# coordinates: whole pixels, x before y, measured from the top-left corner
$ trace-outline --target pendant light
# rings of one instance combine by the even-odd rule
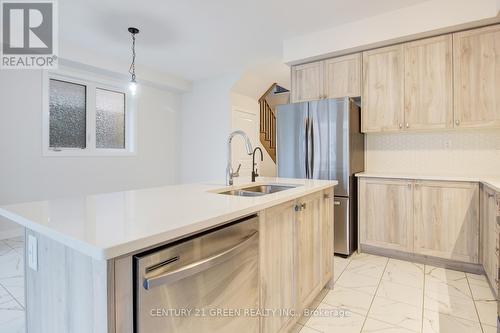
[[[129,27],[128,30],[131,33],[132,37],[132,62],[130,66],[129,71],[131,78],[129,85],[129,89],[132,95],[135,95],[137,90],[137,85],[135,69],[135,61],[136,55],[135,48],[136,34],[138,34],[140,30],[134,27]]]

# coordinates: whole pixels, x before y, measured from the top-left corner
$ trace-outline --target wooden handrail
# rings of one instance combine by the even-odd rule
[[[274,111],[266,100],[267,99],[262,99],[259,101],[260,107],[260,136],[261,142],[263,146],[274,161],[276,161],[276,117]]]
[[[273,83],[259,99],[258,101],[259,103],[266,98],[268,94],[274,89],[277,84],[276,82],[274,83]]]

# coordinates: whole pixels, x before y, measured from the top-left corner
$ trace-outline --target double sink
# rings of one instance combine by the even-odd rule
[[[268,194],[279,192],[290,189],[296,188],[298,185],[271,184],[264,184],[262,185],[255,185],[238,189],[234,189],[222,192],[219,192],[219,194],[238,196],[249,197],[255,197],[262,196]]]

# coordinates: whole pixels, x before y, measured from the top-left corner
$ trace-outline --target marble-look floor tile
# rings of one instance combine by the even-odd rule
[[[309,327],[300,325],[296,325],[299,326],[299,330],[296,332],[305,333],[316,333],[321,332]],[[295,330],[291,330],[293,331],[289,333],[293,333],[294,331]]]
[[[498,333],[497,329],[498,328],[494,326],[490,326],[488,325],[482,324],[483,333]]]
[[[334,280],[336,281],[338,278],[340,276],[347,266],[349,264],[350,260],[349,258],[345,258],[337,256],[334,256]]]
[[[441,313],[425,309],[423,316],[423,327],[422,333],[481,333],[481,325],[477,322],[471,321],[460,318],[454,317]]]
[[[362,260],[352,260],[346,268],[344,272],[349,272],[378,279],[380,279],[383,273],[385,268],[386,262],[378,261],[373,263],[368,261]]]
[[[479,321],[472,298],[464,295],[455,295],[443,293],[428,293],[426,289],[424,296],[424,307],[425,309],[452,316],[478,322]]]
[[[382,297],[376,296],[368,313],[368,317],[416,332],[419,332],[421,328],[422,318],[422,308],[396,301],[387,299]]]
[[[472,295],[474,300],[494,300],[496,299],[493,293],[485,275],[480,275],[467,273],[466,275],[471,289]]]
[[[343,258],[338,256],[334,256],[334,281],[337,281],[338,279],[344,271],[348,264],[349,264],[350,260],[349,258]]]
[[[451,295],[472,297],[469,284],[464,272],[460,272],[431,266],[426,266],[425,269],[426,272],[425,277],[425,286],[426,292],[443,294],[445,296]]]
[[[473,284],[483,285],[488,284],[487,278],[486,275],[482,274],[465,273],[469,283],[472,285]]]
[[[363,253],[354,253],[350,258],[351,262],[355,265],[361,264],[363,263],[367,263],[371,265],[380,265],[385,266],[387,263],[389,259],[385,257],[374,255]]]
[[[22,276],[24,275],[23,257],[17,252],[13,249],[11,249],[0,257],[0,279],[4,278]]]
[[[13,249],[9,246],[7,244],[4,240],[0,240],[0,256],[4,255],[10,251]]]
[[[353,289],[341,287],[340,286],[329,292],[328,293],[323,300],[323,303],[325,303],[336,308],[349,310],[365,316],[367,314],[374,296],[370,294],[358,291]]]
[[[0,332],[11,333],[25,333],[25,314],[23,310],[6,310],[0,309]]]
[[[358,274],[354,272],[346,270],[344,272],[336,283],[336,286],[353,289],[358,291],[363,292],[374,295],[379,283],[379,279],[368,276]]]
[[[25,283],[24,278],[25,277],[22,276],[18,277],[6,278],[0,279],[0,286],[2,286],[21,304],[24,308],[25,304],[25,295],[24,291],[25,289],[24,285]]]
[[[492,326],[496,326],[497,322],[497,302],[495,301],[476,301],[475,303],[478,313],[480,322],[486,325]]]
[[[458,271],[437,267],[426,265],[425,268],[425,277],[427,278],[431,277],[442,282],[442,283],[449,284],[453,285],[458,283],[460,285],[465,282],[467,282],[466,276],[464,272]]]
[[[22,310],[22,308],[20,305],[8,291],[1,286],[0,287],[0,309],[5,310]]]
[[[422,308],[423,296],[423,289],[421,289],[404,285],[389,281],[382,280],[378,288],[376,296],[404,303],[418,307]]]
[[[367,318],[363,327],[362,333],[410,333],[415,332],[392,324],[391,324],[370,318]]]
[[[312,315],[304,326],[326,333],[336,333],[340,332],[345,333],[359,333],[364,323],[365,317],[356,313],[346,313],[343,315],[337,315],[337,309],[326,304],[323,303],[315,310],[318,311],[318,315]]]
[[[473,299],[477,301],[478,300],[492,300],[494,301],[496,299],[489,285],[483,286],[478,285],[474,284],[470,284],[470,286],[472,293]]]
[[[7,245],[14,249],[19,248],[23,248],[24,246],[24,236],[19,236],[19,237],[7,239],[5,241]]]
[[[389,259],[382,280],[389,281],[412,287],[419,288],[423,288],[424,282],[424,265],[410,262],[393,259]]]

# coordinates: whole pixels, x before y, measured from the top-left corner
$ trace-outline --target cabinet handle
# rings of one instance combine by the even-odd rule
[[[402,129],[403,128],[403,124],[401,123],[399,123],[399,128]]]
[[[456,119],[458,120],[455,120],[455,125],[459,126],[460,124],[460,120]]]
[[[306,203],[302,203],[300,204],[296,204],[294,207],[294,209],[296,212],[305,210],[306,208]]]
[[[409,128],[410,127],[409,123],[406,123],[406,128]]]
[[[341,202],[339,201],[334,201],[334,206],[340,206],[341,204]]]

